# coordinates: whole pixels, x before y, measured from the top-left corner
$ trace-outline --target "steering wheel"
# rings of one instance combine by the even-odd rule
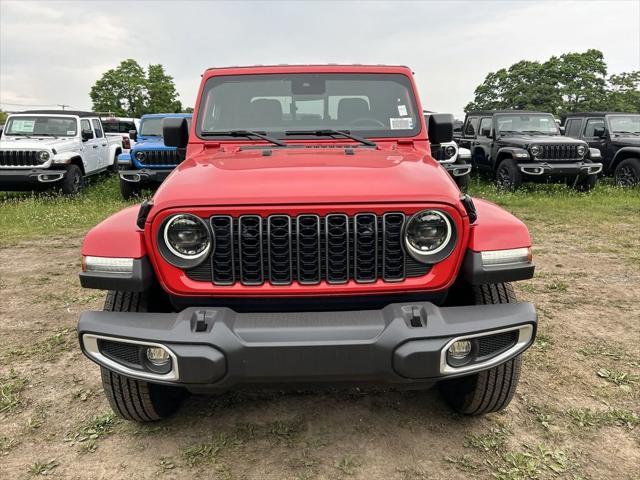
[[[382,122],[376,119],[372,118],[368,118],[362,117],[363,118],[358,118],[348,122],[348,125],[358,126],[359,125],[365,126],[374,124],[372,125],[378,126],[386,129],[386,125]]]

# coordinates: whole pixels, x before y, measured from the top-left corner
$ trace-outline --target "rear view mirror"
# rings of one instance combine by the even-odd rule
[[[453,125],[454,119],[452,114],[433,114],[430,114],[428,124],[428,136],[431,143],[439,144],[452,141],[453,139]]]
[[[164,144],[167,146],[179,148],[186,148],[189,140],[189,126],[186,118],[165,118],[163,121],[163,132]]]
[[[134,141],[137,141],[137,131],[135,130],[130,130],[129,133],[129,138]]]
[[[83,130],[81,131],[82,141],[87,141],[94,138],[93,132],[90,130]]]
[[[599,127],[594,129],[594,136],[597,137],[604,137],[605,135],[605,128],[603,127]]]

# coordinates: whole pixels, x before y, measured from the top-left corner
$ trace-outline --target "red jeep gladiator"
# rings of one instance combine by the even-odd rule
[[[434,113],[426,123],[410,68],[397,66],[306,66],[221,67],[204,72],[191,127],[184,118],[164,120],[164,143],[179,148],[185,158],[148,202],[118,212],[91,230],[83,241],[82,287],[108,290],[104,311],[83,312],[77,329],[83,354],[100,366],[104,390],[114,411],[128,420],[153,421],[175,412],[186,393],[217,393],[236,388],[387,385],[396,388],[424,389],[437,383],[446,401],[457,411],[471,416],[503,409],[513,397],[519,378],[522,352],[534,341],[537,319],[533,304],[517,302],[510,282],[532,278],[531,240],[525,224],[495,205],[463,195],[445,169],[430,156],[430,144],[451,141],[453,117]]]

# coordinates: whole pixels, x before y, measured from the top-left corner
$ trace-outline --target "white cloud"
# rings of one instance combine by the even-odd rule
[[[406,64],[414,69],[425,108],[460,115],[465,104],[472,99],[474,89],[488,73],[522,59],[543,60],[552,55],[595,48],[603,51],[611,73],[640,69],[640,1],[581,2],[463,1],[435,2],[245,2],[241,3],[156,1],[130,2],[2,2],[0,6],[0,100],[5,108],[18,108],[3,103],[70,104],[78,108],[90,108],[89,90],[100,74],[126,58],[136,58],[143,66],[160,62],[174,78],[184,104],[193,105],[202,71],[211,66],[286,63],[377,63]]]

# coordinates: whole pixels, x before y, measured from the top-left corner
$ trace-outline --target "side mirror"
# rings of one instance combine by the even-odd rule
[[[432,114],[429,116],[428,127],[428,136],[431,143],[439,144],[452,141],[453,139],[453,129],[454,117],[450,114]]]
[[[163,137],[165,146],[180,148],[186,148],[189,141],[189,126],[186,118],[165,118],[163,121]]]
[[[489,138],[491,137],[491,127],[487,128],[486,127],[482,129],[480,133],[482,137],[483,136]]]
[[[92,131],[90,130],[82,130],[81,134],[82,138],[82,141],[86,141],[90,140],[94,138],[94,135]]]
[[[561,135],[565,135],[565,127],[561,126],[558,127]]]
[[[594,128],[594,137],[598,137],[601,138],[605,136],[605,129],[604,127]]]
[[[129,138],[134,141],[137,141],[137,131],[135,130],[130,130],[129,133]]]

